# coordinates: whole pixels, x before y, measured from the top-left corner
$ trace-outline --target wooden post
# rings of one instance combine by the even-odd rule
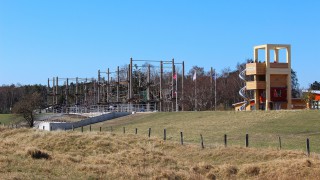
[[[136,127],[135,129],[135,134],[139,133],[138,132],[138,129]]]
[[[43,130],[45,130],[45,126],[43,126]]]
[[[150,139],[151,133],[151,128],[149,128],[148,136]]]
[[[202,149],[204,149],[204,145],[203,138],[202,134],[200,134],[201,141],[201,145]]]
[[[307,156],[309,157],[310,155],[310,149],[309,138],[307,138],[306,143]]]
[[[250,135],[246,134],[245,146],[248,147],[249,145],[249,136]]]
[[[125,127],[123,127],[123,132],[125,135]]]
[[[81,126],[81,132],[83,132],[83,126]]]
[[[91,125],[89,125],[89,130],[91,133]]]
[[[227,134],[225,134],[224,137],[224,146],[227,147]]]
[[[102,127],[100,127],[100,133],[102,131]]]
[[[282,146],[281,141],[281,137],[280,136],[278,137],[279,143],[279,148],[281,151]]]
[[[163,140],[166,140],[166,129],[164,129],[164,135]]]
[[[74,131],[74,125],[72,125],[72,131]]]
[[[52,131],[52,126],[50,126],[50,131]]]
[[[180,132],[181,145],[183,145],[183,132]]]

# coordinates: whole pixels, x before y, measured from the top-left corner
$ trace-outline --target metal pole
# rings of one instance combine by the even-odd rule
[[[47,92],[47,105],[49,108],[49,98],[48,97],[50,93],[49,94],[50,88],[50,80],[48,77],[48,81]]]
[[[210,79],[210,83],[211,97],[211,111],[213,108],[213,92],[214,94],[213,89],[213,69],[211,66],[210,75],[211,75]]]
[[[127,98],[129,104],[130,94],[130,65],[128,65],[127,76]]]
[[[98,70],[98,105],[100,102],[100,87],[101,83],[100,70]]]
[[[160,86],[159,97],[160,95],[159,100],[159,110],[161,113],[162,109],[162,84],[163,70],[163,61],[160,61]]]
[[[94,99],[93,104],[96,105],[96,84],[97,86],[96,79],[95,81],[92,77],[92,81],[94,82],[94,97],[93,101]]]
[[[185,72],[184,65],[184,61],[182,61],[182,82],[181,80],[182,84],[181,98],[182,104],[181,102],[182,111],[184,111],[184,72],[185,74],[184,70]]]
[[[78,105],[78,77],[76,77],[76,95],[75,93],[76,97],[76,105]]]
[[[66,84],[66,90],[65,95],[66,93],[66,104],[65,102],[66,106],[66,113],[69,113],[67,112],[68,104],[68,94],[69,90],[68,83],[69,82],[67,77]]]
[[[150,64],[148,64],[148,68],[147,81],[148,85],[147,86],[147,111],[150,111]]]
[[[110,76],[109,67],[107,70],[107,80],[108,78],[107,85],[107,105],[109,102],[109,96],[110,82]]]
[[[173,71],[175,71],[174,58],[172,60],[172,74],[171,81],[172,79],[171,83],[172,87],[172,91],[171,98],[172,96],[171,101],[172,110],[171,108],[172,113],[174,110],[173,100],[174,94],[174,81],[173,77],[175,72]]]
[[[178,105],[178,74],[176,70],[175,74],[176,78],[176,83],[175,81],[176,85],[176,92],[175,90],[176,98],[176,112],[180,111],[179,110]]]
[[[118,81],[117,86],[117,101],[119,104],[119,91],[120,79],[120,75],[119,66],[117,66],[117,83]],[[118,106],[117,107],[118,109]]]
[[[57,105],[58,103],[58,99],[57,95],[59,94],[58,91],[58,77],[56,77],[56,100],[55,101]]]
[[[55,104],[55,98],[56,94],[55,87],[55,78],[53,78],[53,84],[52,89],[53,93],[52,91],[53,95],[52,102],[52,106],[56,105]]]
[[[196,85],[196,80],[197,82],[196,78],[197,79],[195,76],[194,82],[195,80],[195,111],[197,111],[197,93],[196,88],[197,90]],[[195,73],[196,76],[196,71],[196,69],[194,73]]]
[[[216,88],[216,80],[217,76],[215,68],[214,70],[215,82],[215,112],[216,110],[217,105],[216,98],[216,91],[217,93]]]
[[[129,99],[130,103],[130,107],[129,107],[131,111],[132,99],[133,95],[131,94],[133,94],[132,89],[133,91],[132,86],[133,82],[132,77],[133,68],[132,70],[133,66],[133,60],[134,59],[130,58],[130,70],[129,68],[130,72],[129,74],[130,82],[130,95]]]
[[[84,88],[84,92],[85,90],[84,95],[84,99],[86,106],[87,104],[87,79],[86,77]]]

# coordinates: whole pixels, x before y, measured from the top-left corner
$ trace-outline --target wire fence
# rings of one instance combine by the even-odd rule
[[[260,133],[246,133],[248,132],[238,133],[215,134],[205,133],[186,133],[182,131],[179,131],[168,128],[161,129],[157,128],[145,128],[141,129],[137,128],[119,127],[120,126],[114,127],[111,126],[107,127],[94,127],[88,126],[77,128],[71,130],[86,132],[90,131],[94,131],[109,132],[117,134],[126,134],[139,135],[149,137],[154,137],[162,139],[166,141],[170,141],[177,142],[184,145],[191,144],[195,145],[198,144],[200,148],[223,146],[227,147],[234,146],[246,147],[261,148],[265,148],[282,150],[294,150],[305,151],[311,153],[320,153],[320,132],[316,133],[299,135],[285,134],[275,135]]]
[[[170,141],[179,143],[182,145],[189,145],[187,144],[198,145],[202,148],[211,147],[223,146],[227,147],[234,146],[242,147],[265,148],[281,150],[294,150],[305,151],[308,155],[311,153],[320,153],[320,132],[314,133],[304,134],[298,135],[300,134],[284,134],[276,135],[261,133],[236,133],[216,134],[192,132],[185,133],[184,131],[178,131],[174,129],[166,128],[162,129],[156,128],[143,128],[139,129],[138,127],[134,128],[122,127],[117,126],[115,127],[111,126],[107,127],[100,127],[88,125],[76,128],[69,129],[68,131],[93,132],[107,132],[117,134],[125,134],[138,135],[152,138],[156,137],[162,139],[166,141]],[[8,125],[7,128],[19,128],[19,125]]]

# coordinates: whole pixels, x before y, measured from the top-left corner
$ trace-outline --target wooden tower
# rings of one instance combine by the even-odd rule
[[[246,81],[246,90],[254,90],[254,95],[255,105],[251,108],[256,110],[261,109],[267,110],[282,109],[291,109],[292,104],[291,99],[292,99],[291,94],[291,46],[283,44],[266,44],[264,45],[254,46],[254,62],[246,64],[246,76],[253,76],[250,81]],[[259,60],[259,52],[264,51],[265,54],[264,61]],[[285,50],[285,59],[279,59],[279,51],[282,51]],[[273,60],[270,62],[271,52],[273,52]]]

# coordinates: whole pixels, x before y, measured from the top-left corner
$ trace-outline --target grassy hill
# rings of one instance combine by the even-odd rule
[[[0,123],[1,123],[0,125],[6,125],[15,124],[20,122],[23,121],[23,117],[12,114],[0,114]]]
[[[122,134],[105,132],[84,132],[62,131],[50,132],[31,129],[16,129],[0,128],[0,179],[216,179],[320,179],[320,161],[318,155],[313,154],[308,158],[302,151],[289,151],[270,149],[263,149],[236,147],[225,147],[218,146],[202,149],[198,145],[192,144],[184,145],[154,137],[148,138],[143,135]],[[167,115],[160,113],[149,116],[163,118]],[[148,122],[139,118],[141,124]],[[173,113],[170,117],[178,115]],[[189,127],[192,125],[186,125],[182,127]],[[122,119],[123,123],[128,120]]]
[[[185,142],[190,143],[200,143],[200,134],[203,135],[204,141],[207,146],[214,146],[224,144],[224,134],[227,134],[228,140],[228,145],[244,146],[245,138],[245,134],[249,133],[249,146],[253,147],[274,148],[279,148],[279,137],[280,135],[282,148],[287,149],[305,150],[306,144],[306,139],[309,138],[311,145],[311,151],[320,153],[320,111],[267,111],[238,112],[222,111],[220,112],[185,112],[163,113],[136,114],[92,125],[92,130],[99,131],[100,126],[103,131],[111,131],[111,126],[114,133],[123,133],[123,127],[125,127],[126,134],[135,134],[135,128],[138,128],[138,134],[148,136],[148,131],[151,127],[151,136],[161,138],[165,127],[167,131],[167,139],[176,142],[180,142],[180,132],[182,130]],[[89,131],[89,125],[83,129]]]

